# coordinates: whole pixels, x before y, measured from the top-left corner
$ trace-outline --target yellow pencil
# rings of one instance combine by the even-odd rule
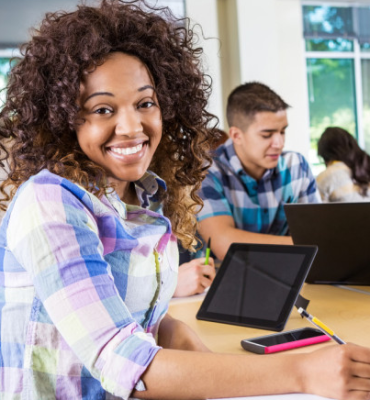
[[[341,339],[329,328],[318,319],[309,314],[308,312],[301,307],[298,310],[299,313],[315,326],[319,329],[325,334],[335,340],[337,343],[342,344],[346,344],[346,342],[345,342]]]

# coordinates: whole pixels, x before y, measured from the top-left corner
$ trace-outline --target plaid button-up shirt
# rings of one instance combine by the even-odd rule
[[[216,151],[213,163],[203,183],[199,194],[205,205],[198,215],[198,220],[201,221],[211,217],[225,215],[233,217],[236,228],[251,232],[278,235],[287,235],[288,227],[283,207],[285,203],[316,203],[321,201],[316,187],[316,183],[308,164],[304,157],[298,153],[292,152],[283,152],[279,159],[276,167],[265,172],[261,179],[257,181],[246,173],[234,149],[233,143],[230,138],[226,143],[220,146]]]
[[[161,318],[165,315],[177,282],[178,252],[176,239],[172,233],[169,220],[163,216],[160,203],[155,199],[159,184],[165,187],[164,182],[149,172],[135,186],[143,206],[129,206],[123,203],[114,192],[98,198],[72,182],[44,170],[21,186],[4,216],[0,232],[0,398],[36,400],[43,399],[128,399],[133,389],[144,390],[144,385],[140,378],[159,349],[155,340]]]

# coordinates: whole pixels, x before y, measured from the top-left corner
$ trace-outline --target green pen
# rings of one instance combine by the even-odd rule
[[[206,250],[205,261],[205,265],[208,265],[209,261],[209,258],[211,250],[210,246],[211,244],[211,238],[209,238]]]

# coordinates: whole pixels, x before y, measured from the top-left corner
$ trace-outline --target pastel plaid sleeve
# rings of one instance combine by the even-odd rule
[[[40,301],[40,307],[44,307],[53,324],[46,324],[45,329],[51,329],[54,324],[63,339],[56,344],[52,342],[54,336],[50,334],[50,341],[40,347],[38,356],[33,352],[33,367],[58,376],[58,369],[63,368],[58,361],[58,353],[70,348],[94,378],[100,381],[103,389],[126,400],[159,349],[152,335],[143,331],[142,327],[136,322],[117,291],[109,266],[103,256],[103,246],[99,236],[99,228],[92,214],[86,206],[87,196],[81,188],[81,193],[73,193],[65,186],[51,182],[41,185],[30,181],[18,196],[10,217],[7,234],[9,248],[17,260],[33,278],[36,294]],[[128,242],[136,239],[127,237]],[[68,368],[75,368],[72,363]]]
[[[208,218],[215,216],[227,215],[228,216],[233,216],[231,208],[229,203],[225,195],[224,188],[221,180],[221,176],[218,172],[215,164],[213,164],[209,170],[204,180],[203,180],[201,189],[198,193],[204,203],[204,205],[202,209],[197,215],[198,222]]]

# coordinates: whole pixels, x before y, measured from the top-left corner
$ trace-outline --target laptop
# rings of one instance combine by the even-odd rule
[[[321,204],[286,204],[284,208],[293,242],[297,245],[318,245],[318,252],[305,282],[311,283],[351,285],[370,285],[370,203],[323,203]]]

